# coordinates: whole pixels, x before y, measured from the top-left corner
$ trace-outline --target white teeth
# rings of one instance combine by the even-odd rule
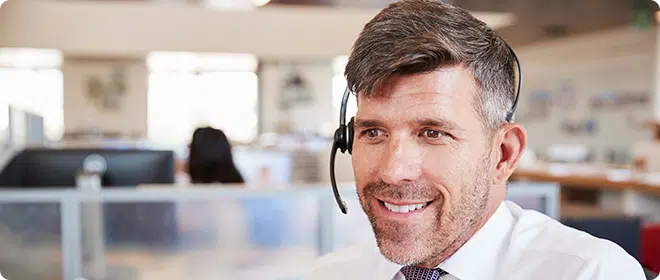
[[[417,210],[422,208],[428,205],[428,202],[419,204],[405,205],[395,205],[384,202],[384,204],[391,212],[400,213],[405,213]]]

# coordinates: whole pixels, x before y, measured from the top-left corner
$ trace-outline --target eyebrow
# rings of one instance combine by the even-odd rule
[[[455,123],[451,121],[442,119],[426,118],[419,119],[414,119],[408,122],[411,125],[423,126],[430,127],[434,127],[449,131],[462,131],[459,126]],[[382,127],[386,125],[383,121],[371,119],[356,119],[354,126],[356,128]]]
[[[376,120],[370,119],[356,119],[354,125],[355,128],[364,128],[371,127],[384,126],[384,122]]]
[[[440,128],[444,130],[453,131],[462,131],[458,125],[454,122],[448,120],[440,119],[428,118],[425,118],[421,119],[416,119],[411,121],[410,123],[413,124],[421,126],[434,127]]]

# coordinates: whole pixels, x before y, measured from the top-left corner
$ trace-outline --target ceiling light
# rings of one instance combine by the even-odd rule
[[[269,3],[270,2],[272,1],[270,0],[252,0],[253,4],[256,6],[263,6]]]

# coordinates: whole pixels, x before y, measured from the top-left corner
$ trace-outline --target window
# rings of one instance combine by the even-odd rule
[[[344,70],[348,60],[348,56],[341,56],[336,58],[333,62],[333,66],[334,72],[332,83],[332,88],[333,104],[336,116],[339,116],[342,99],[347,85],[347,82],[344,76]],[[357,104],[355,96],[351,96],[348,101],[347,105],[346,116],[346,122],[348,123],[351,117],[355,116],[357,109]]]
[[[150,72],[148,84],[148,133],[151,140],[158,143],[177,145],[187,145],[195,129],[201,126],[211,126],[223,130],[232,141],[241,142],[250,142],[256,138],[258,131],[258,78],[256,72],[257,61],[253,56],[237,54],[154,53],[147,59]]]
[[[61,69],[62,56],[59,51],[35,49],[0,49],[0,87],[0,104],[8,104],[15,107],[42,116],[44,124],[44,134],[47,140],[56,141],[61,139],[64,131],[63,112],[63,75]],[[7,125],[4,121],[0,126]]]

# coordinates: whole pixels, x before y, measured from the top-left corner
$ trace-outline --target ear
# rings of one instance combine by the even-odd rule
[[[499,143],[499,151],[498,160],[496,168],[497,175],[496,178],[496,183],[506,184],[507,181],[514,171],[516,166],[526,147],[527,137],[526,132],[522,126],[518,124],[505,124],[505,126],[501,129],[497,135],[497,143]]]

